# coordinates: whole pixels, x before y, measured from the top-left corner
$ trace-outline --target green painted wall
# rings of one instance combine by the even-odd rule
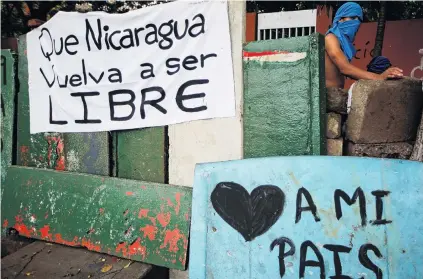
[[[1,115],[0,113],[1,121],[1,193],[3,193],[3,184],[6,177],[7,167],[12,164],[13,144],[13,132],[14,116],[15,102],[14,104],[15,96],[15,60],[11,51],[9,50],[1,50]]]
[[[294,52],[298,53],[305,52],[307,57],[294,62],[284,62],[276,61],[268,62],[247,60],[244,56],[244,102],[243,106],[244,144],[244,158],[289,155],[318,155],[325,154],[325,139],[324,135],[325,127],[324,117],[326,100],[324,85],[324,46],[323,35],[313,35],[309,37],[301,37],[286,39],[251,42],[244,47],[244,51],[251,52],[278,51]]]
[[[165,127],[158,127],[156,128],[149,128],[127,131],[120,131],[116,132],[117,148],[116,160],[117,162],[117,176],[123,178],[135,179],[154,182],[165,183],[165,159]]]

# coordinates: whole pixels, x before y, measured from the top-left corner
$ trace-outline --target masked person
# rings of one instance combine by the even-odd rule
[[[361,69],[351,64],[351,61],[356,53],[355,47],[353,45],[354,40],[363,19],[363,13],[361,7],[357,4],[353,2],[349,2],[342,5],[337,11],[331,27],[326,34],[325,39],[325,63],[326,87],[330,90],[336,90],[343,94],[348,94],[344,89],[345,76],[356,80],[360,79],[371,80],[383,80],[393,78],[399,78],[403,77],[402,70],[396,67],[390,67],[381,73],[372,72]]]

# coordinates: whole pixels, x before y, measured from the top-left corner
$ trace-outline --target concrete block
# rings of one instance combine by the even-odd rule
[[[356,83],[353,89],[352,96],[351,110],[348,116],[346,132],[347,138],[355,143],[385,143],[410,141],[415,138],[420,119],[423,103],[422,81],[415,79],[405,78],[400,80],[380,81],[361,80]]]
[[[355,144],[350,142],[348,145],[348,152],[347,152],[349,156],[370,157],[385,158],[404,159],[408,159],[412,153],[413,145],[409,143],[405,142],[397,143],[371,144]]]
[[[340,139],[327,139],[327,155],[332,156],[342,156],[343,152],[343,138],[338,138]]]
[[[342,124],[341,115],[336,113],[327,113],[326,118],[327,123],[326,124],[326,137],[330,139],[333,139],[341,137],[341,130]]]
[[[340,88],[327,88],[327,111],[340,113],[341,114],[347,114],[347,109],[348,91],[344,89]]]
[[[189,278],[189,274],[188,270],[184,271],[174,269],[170,269],[169,272],[169,279],[187,279]]]

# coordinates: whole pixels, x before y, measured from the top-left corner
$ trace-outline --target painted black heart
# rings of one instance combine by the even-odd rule
[[[266,232],[274,225],[281,215],[283,211],[285,202],[285,194],[279,187],[272,185],[262,185],[254,189],[250,195],[244,187],[236,183],[230,182],[222,182],[217,184],[211,195],[211,201],[215,210],[221,217],[226,222],[243,236],[246,241],[250,241]]]

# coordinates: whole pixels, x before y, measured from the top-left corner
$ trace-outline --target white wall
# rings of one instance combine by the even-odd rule
[[[243,152],[242,107],[243,79],[242,56],[243,42],[245,42],[245,21],[246,5],[245,1],[228,1],[234,73],[236,98],[236,117],[232,118],[225,118],[192,122],[169,126],[169,184],[192,186],[194,174],[195,163],[241,159]],[[170,270],[170,279],[188,279],[188,271]]]
[[[230,118],[222,118],[210,120],[203,120],[169,126],[169,183],[179,185],[192,186],[195,164],[197,163],[241,159],[243,152],[243,144],[242,117],[241,119],[242,109],[243,75],[242,64],[242,45],[245,40],[245,1],[228,1],[229,5],[229,12],[234,73],[236,98],[236,117]]]
[[[307,36],[315,31],[317,19],[317,9],[310,9],[312,10],[307,10],[283,12],[265,13],[258,14],[257,36],[258,40],[263,40],[284,38],[300,36]]]

